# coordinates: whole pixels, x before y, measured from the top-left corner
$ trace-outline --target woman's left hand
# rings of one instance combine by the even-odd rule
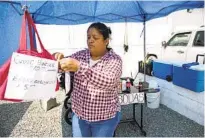
[[[80,67],[80,62],[78,60],[71,58],[65,58],[61,60],[60,61],[60,66],[62,70],[66,72],[66,71],[69,72],[77,72]]]

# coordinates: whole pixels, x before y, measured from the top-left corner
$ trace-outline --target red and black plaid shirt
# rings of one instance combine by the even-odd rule
[[[80,62],[80,66],[79,70],[75,73],[74,84],[72,95],[72,108],[73,112],[77,114],[81,119],[86,120],[91,122],[110,119],[110,118],[114,117],[117,111],[120,111],[120,105],[118,97],[118,93],[120,92],[120,86],[119,88],[120,79],[122,72],[122,61],[120,57],[111,50],[102,57],[98,63],[91,67],[89,66],[90,54],[89,50],[88,49],[75,53],[71,57],[76,59]]]

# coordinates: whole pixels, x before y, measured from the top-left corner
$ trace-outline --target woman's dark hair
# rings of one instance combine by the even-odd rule
[[[110,28],[105,25],[105,24],[98,22],[96,23],[92,23],[89,27],[87,31],[91,28],[94,28],[98,30],[103,36],[104,40],[107,40],[105,39],[110,38],[111,33],[112,33]]]

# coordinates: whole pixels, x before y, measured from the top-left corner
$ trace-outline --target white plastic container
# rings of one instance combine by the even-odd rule
[[[155,92],[157,93],[148,93],[146,94],[147,100],[147,107],[153,109],[155,109],[159,107],[160,103],[160,92]],[[149,86],[149,88],[155,88],[153,89],[159,88],[158,83],[154,80],[150,80],[149,82],[148,80]]]
[[[155,92],[157,93],[148,93],[146,94],[147,100],[147,107],[153,109],[159,108],[160,102],[160,92]]]

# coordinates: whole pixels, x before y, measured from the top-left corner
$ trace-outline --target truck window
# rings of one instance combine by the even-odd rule
[[[200,47],[204,47],[204,31],[198,31],[195,36],[194,40],[193,44],[194,42],[193,46]]]
[[[175,35],[168,41],[167,46],[187,46],[188,43],[191,35],[191,32],[187,32],[185,33],[179,33]]]

